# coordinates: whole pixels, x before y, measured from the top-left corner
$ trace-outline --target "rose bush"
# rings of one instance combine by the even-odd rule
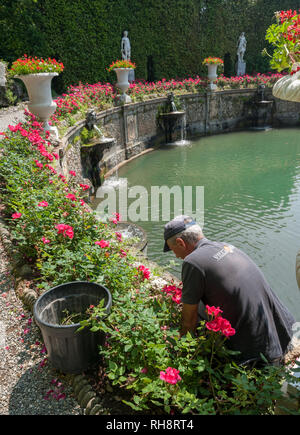
[[[58,155],[50,151],[51,145],[42,135],[42,127],[31,114],[33,121],[27,125],[19,124],[9,129],[1,142],[1,156],[0,173],[2,182],[1,191],[1,197],[6,207],[5,214],[12,224],[11,230],[17,246],[16,259],[20,264],[29,262],[34,269],[37,285],[40,290],[44,289],[59,283],[74,280],[103,280],[103,265],[106,264],[107,282],[119,280],[119,274],[124,272],[121,265],[123,259],[125,271],[127,258],[122,254],[127,250],[125,241],[121,244],[114,232],[115,223],[98,222],[85,204],[83,197],[87,185],[77,185],[75,178],[71,173],[69,179],[59,173],[57,162]],[[100,249],[95,243],[100,240],[105,241],[106,249]],[[128,274],[134,276],[140,272],[136,269],[128,267]],[[50,160],[52,165],[47,164]]]
[[[84,118],[89,107],[94,107],[98,110],[103,110],[113,106],[116,95],[116,91],[113,85],[109,83],[81,84],[77,86],[70,86],[65,94],[55,99],[57,106],[57,110],[51,118],[52,123],[63,131],[69,125],[73,125],[77,119]],[[174,92],[175,95],[182,95],[188,93],[200,93],[205,92],[207,84],[206,78],[198,76],[191,78],[165,80],[164,78],[155,82],[147,82],[143,80],[137,80],[131,84],[127,92],[130,96],[133,102],[142,101],[160,96],[166,96],[170,92]],[[268,87],[272,87],[273,85],[283,75],[269,73],[271,74],[259,74],[252,76],[248,75],[241,77],[226,77],[221,75],[217,80],[216,84],[219,89],[256,88],[259,84],[263,84]]]
[[[210,322],[201,322],[195,336],[189,334],[180,338],[178,331],[180,320],[180,306],[174,302],[164,287],[159,295],[153,291],[150,283],[141,281],[139,287],[124,293],[120,292],[114,293],[114,308],[108,318],[102,321],[96,310],[91,318],[82,322],[82,327],[89,327],[94,331],[101,330],[106,333],[106,344],[100,351],[106,362],[106,373],[113,386],[119,386],[131,393],[132,400],[124,399],[124,402],[134,410],[152,413],[167,412],[201,414],[259,414],[270,413],[275,399],[280,397],[280,379],[284,370],[274,367],[268,367],[262,370],[242,368],[234,363],[235,352],[230,351],[224,346],[230,335],[223,332],[232,327],[226,320],[226,328],[215,330],[209,329],[207,325],[217,319],[225,321],[220,315],[220,308],[206,307]],[[169,290],[175,290],[176,286],[170,284]]]

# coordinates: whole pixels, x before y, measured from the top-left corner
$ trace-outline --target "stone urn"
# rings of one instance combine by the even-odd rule
[[[272,92],[275,97],[283,100],[296,102],[300,102],[300,70],[298,70],[300,63],[296,63],[293,65],[292,72],[294,74],[291,74],[284,76],[280,79],[274,84]]]
[[[219,65],[217,64],[206,64],[206,65],[208,68],[208,78],[210,82],[209,84],[209,88],[212,90],[214,90],[218,87],[214,84],[214,82],[217,78],[217,69]]]
[[[49,131],[50,133],[55,135],[56,139],[58,139],[58,133],[57,128],[49,125],[49,119],[51,115],[55,112],[57,105],[52,99],[51,86],[51,82],[53,78],[59,74],[56,71],[51,73],[40,73],[21,75],[14,76],[22,80],[26,87],[29,99],[28,107],[29,111],[38,117],[43,122],[44,132]]]
[[[128,79],[130,71],[134,71],[133,70],[132,68],[114,68],[115,73],[116,71],[117,79],[117,83],[116,85],[118,89],[123,93],[118,97],[119,101],[126,104],[131,102],[131,98],[126,93],[127,89],[129,88],[130,84]]]

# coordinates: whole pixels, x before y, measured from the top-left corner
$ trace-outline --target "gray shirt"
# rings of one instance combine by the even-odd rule
[[[218,307],[223,311],[222,316],[228,320],[237,333],[226,340],[228,348],[242,352],[237,358],[240,363],[255,358],[259,359],[261,352],[269,361],[282,357],[291,339],[292,333],[292,326],[295,320],[291,314],[278,298],[272,290],[257,265],[242,251],[230,244],[213,242],[203,237],[197,245],[193,252],[184,259],[182,270],[183,289],[182,294],[182,302],[188,304],[197,304],[201,301],[206,305]]]

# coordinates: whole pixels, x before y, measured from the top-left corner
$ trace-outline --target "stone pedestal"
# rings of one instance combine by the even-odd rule
[[[2,62],[0,62],[0,87],[5,87],[6,85],[6,65]]]
[[[217,88],[216,84],[214,82],[216,81],[217,77],[217,72],[218,64],[207,64],[208,70],[208,78],[210,82],[209,85],[209,89],[212,90],[216,90]]]
[[[237,75],[237,76],[241,76],[245,75],[246,71],[246,62],[240,61],[238,61],[236,65]]]
[[[116,86],[122,93],[122,94],[117,96],[116,100],[117,104],[126,104],[131,102],[131,98],[126,93],[127,89],[130,87],[129,78],[129,73],[134,70],[131,68],[115,68],[114,70],[116,73],[117,77],[117,81]]]
[[[131,97],[128,95],[124,93],[124,94],[117,95],[116,99],[115,100],[117,105],[119,105],[128,104],[132,102]]]
[[[128,79],[128,80],[130,83],[134,82],[135,78],[135,72],[133,68],[130,72],[129,70]]]
[[[6,96],[6,66],[4,63],[0,62],[0,107],[5,107],[10,104],[8,104]]]

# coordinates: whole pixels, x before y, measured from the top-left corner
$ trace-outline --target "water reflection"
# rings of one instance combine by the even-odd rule
[[[275,291],[296,317],[300,321],[300,296],[295,277],[295,257],[300,245],[300,202],[299,193],[300,171],[300,131],[296,129],[273,130],[266,131],[234,133],[203,138],[186,147],[164,147],[155,152],[142,156],[120,169],[118,176],[128,178],[128,186],[143,185],[150,192],[152,186],[204,186],[204,234],[210,239],[230,242],[248,253],[261,268]],[[172,268],[173,273],[180,277],[181,263],[170,253],[163,254],[163,227],[165,222],[148,222],[138,222],[148,233],[148,257],[164,266],[171,260],[175,260],[175,264]]]

